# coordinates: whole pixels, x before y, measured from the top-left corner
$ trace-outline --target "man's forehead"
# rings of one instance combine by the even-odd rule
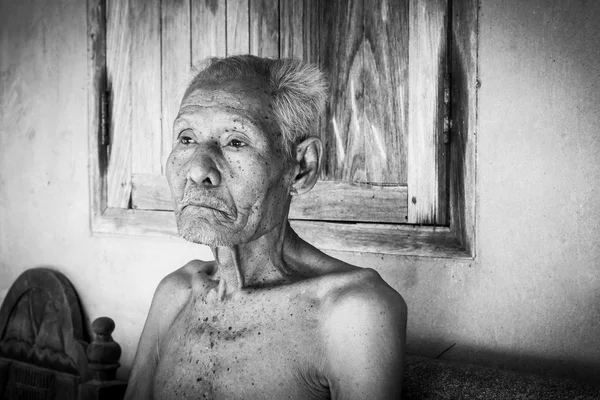
[[[217,106],[203,106],[195,104],[193,105],[182,105],[177,117],[174,122],[175,132],[179,127],[194,126],[205,128],[213,124],[217,125],[222,124],[239,123],[241,126],[248,125],[258,128],[262,128],[264,126],[254,113],[244,109],[239,109],[231,107]]]
[[[175,126],[182,124],[195,124],[200,117],[206,124],[206,119],[215,119],[214,122],[227,120],[236,122],[247,123],[267,132],[280,132],[275,125],[276,121],[271,103],[273,95],[272,90],[264,80],[250,80],[244,79],[221,82],[201,82],[190,87],[183,98],[178,115],[175,121]]]
[[[188,105],[209,106],[220,104],[237,109],[246,109],[250,105],[257,105],[268,106],[272,98],[272,94],[266,81],[262,79],[255,79],[245,78],[221,82],[199,82],[193,85],[187,90],[182,102],[181,107]]]
[[[238,120],[250,122],[256,125],[260,125],[259,121],[268,111],[261,101],[253,97],[249,97],[226,91],[208,91],[202,90],[192,93],[184,98],[181,105],[175,122],[199,118],[225,118],[233,121]]]

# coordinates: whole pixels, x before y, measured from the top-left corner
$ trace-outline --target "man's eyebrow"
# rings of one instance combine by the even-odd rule
[[[244,110],[240,108],[232,107],[229,106],[224,108],[230,112],[229,119],[230,117],[231,122],[251,125],[252,127],[257,129],[261,129],[261,125],[258,119],[249,115],[245,112],[239,112]],[[183,107],[181,111],[176,118],[174,122],[174,129],[182,125],[192,126],[193,127],[198,125],[194,119],[188,117],[195,115],[193,109],[198,107],[207,108],[195,105],[193,106],[187,106]],[[186,112],[186,108],[188,109]]]
[[[242,115],[237,115],[232,118],[232,122],[238,122],[242,124],[248,124],[252,126],[254,128],[258,128],[261,126],[260,125],[256,119],[254,118]]]
[[[176,132],[180,126],[188,126],[193,125],[193,122],[188,119],[185,115],[179,114],[175,119],[173,125],[173,132],[174,134],[178,134],[178,132]]]

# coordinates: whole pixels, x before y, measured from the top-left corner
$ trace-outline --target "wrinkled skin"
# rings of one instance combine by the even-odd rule
[[[167,162],[167,173],[180,234],[189,241],[210,245],[215,261],[194,260],[163,279],[156,291],[138,348],[127,392],[126,399],[182,399],[186,398],[243,399],[391,399],[400,397],[405,347],[406,306],[401,296],[386,284],[375,271],[350,265],[324,254],[297,236],[286,220],[291,197],[309,191],[317,180],[322,148],[319,138],[311,137],[296,145],[292,159],[284,155],[282,138],[273,114],[270,93],[264,80],[245,80],[190,88],[187,92],[174,125],[174,148]]]
[[[245,243],[256,239],[283,222],[289,201],[290,187],[294,171],[290,162],[284,156],[282,139],[270,107],[270,98],[257,83],[236,81],[215,87],[203,87],[199,90],[191,90],[183,101],[174,126],[175,145],[167,163],[167,175],[171,188],[180,233],[188,240],[213,246]],[[212,208],[206,208],[208,202]]]

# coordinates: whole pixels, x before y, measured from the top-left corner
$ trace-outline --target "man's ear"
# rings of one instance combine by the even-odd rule
[[[304,140],[296,146],[296,151],[297,173],[292,184],[292,194],[302,194],[307,192],[312,189],[318,179],[322,158],[323,148],[321,140],[317,137],[311,136]]]

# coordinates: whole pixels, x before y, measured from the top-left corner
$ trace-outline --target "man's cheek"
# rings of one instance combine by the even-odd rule
[[[168,180],[170,181],[177,177],[177,175],[180,175],[183,163],[180,159],[175,152],[177,150],[173,150],[169,156],[166,163],[165,168],[165,173]]]

